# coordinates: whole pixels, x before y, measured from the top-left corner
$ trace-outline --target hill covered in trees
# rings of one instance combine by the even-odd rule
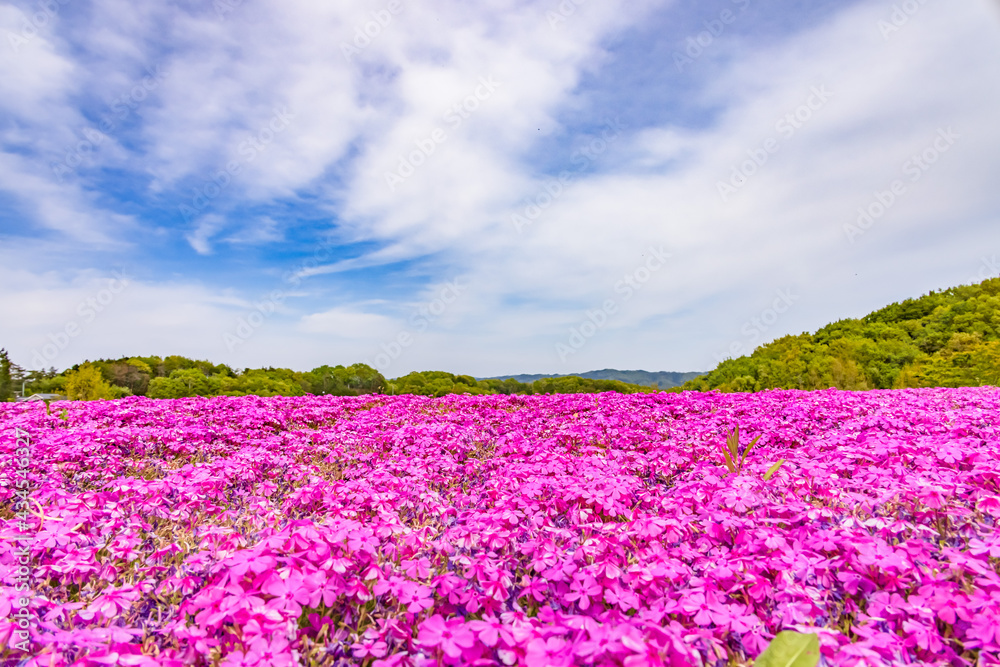
[[[654,386],[662,390],[680,386],[686,382],[704,374],[704,372],[653,372],[638,370],[628,370],[604,369],[595,371],[590,371],[573,375],[557,374],[535,374],[505,375],[492,378],[483,378],[488,380],[497,379],[513,379],[519,382],[526,383],[534,382],[540,379],[574,377],[597,380],[615,380],[633,385]]]
[[[850,390],[920,387],[946,387],[1000,385],[1000,277],[977,284],[955,287],[890,305],[859,319],[846,319],[827,325],[814,333],[785,336],[755,350],[751,355],[724,361],[712,372],[684,384],[683,389],[746,392],[777,388],[822,389],[833,387]]]

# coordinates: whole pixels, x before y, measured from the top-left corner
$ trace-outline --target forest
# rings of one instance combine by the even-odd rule
[[[827,325],[812,334],[788,335],[756,349],[748,356],[725,360],[709,373],[684,384],[682,389],[704,391],[713,389],[725,392],[752,392],[777,388],[814,390],[834,387],[845,390],[1000,385],[1000,277],[976,284],[954,287],[890,305],[858,319],[846,319]]]

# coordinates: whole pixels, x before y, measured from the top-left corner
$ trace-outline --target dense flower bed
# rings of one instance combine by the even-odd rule
[[[6,664],[45,665],[459,665],[747,665],[780,629],[818,633],[827,665],[1000,664],[1000,538],[994,524],[1000,513],[1000,390],[983,388],[860,393],[779,391],[753,395],[684,394],[505,397],[228,398],[70,403],[0,405],[0,655]],[[745,444],[760,435],[741,475],[727,474],[720,449],[730,428],[739,424]],[[18,470],[27,470],[31,501],[18,495]],[[762,476],[779,458],[787,461],[767,482]],[[22,625],[29,626],[30,639],[18,644]]]

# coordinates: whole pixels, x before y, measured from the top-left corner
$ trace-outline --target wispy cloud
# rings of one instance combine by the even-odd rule
[[[563,3],[503,0],[404,5],[396,12],[358,0],[322,5],[303,0],[194,6],[95,0],[84,7],[69,3],[16,49],[0,43],[0,252],[7,263],[0,284],[6,306],[0,338],[22,362],[54,324],[29,302],[72,303],[83,283],[123,260],[138,268],[119,317],[81,334],[70,356],[142,346],[144,351],[182,351],[239,365],[349,363],[365,358],[405,328],[409,310],[454,276],[463,276],[464,295],[392,365],[392,373],[435,367],[482,374],[621,366],[676,370],[708,369],[782,288],[803,296],[765,335],[795,333],[926,290],[964,281],[1000,242],[1000,197],[992,182],[1000,168],[1000,130],[992,117],[1000,104],[1000,13],[985,0],[923,5],[919,12],[893,23],[891,2],[820,2],[780,9],[740,1]],[[844,232],[943,128],[962,135],[854,244]],[[281,293],[281,306],[238,347],[224,346],[224,336],[260,294]],[[649,247],[669,249],[672,259],[627,302],[615,287],[644,263]],[[554,349],[610,299],[616,312],[564,363]],[[0,29],[20,36],[29,6],[2,5]],[[701,37],[701,50],[680,68],[673,59]],[[718,30],[725,10],[738,12]],[[156,308],[137,301],[156,295]]]

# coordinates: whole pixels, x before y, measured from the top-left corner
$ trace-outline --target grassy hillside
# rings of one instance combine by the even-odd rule
[[[725,361],[709,373],[686,383],[682,388],[691,390],[754,391],[775,388],[821,389],[831,387],[852,390],[939,386],[950,387],[1000,384],[1000,279],[991,279],[975,285],[955,287],[887,306],[860,319],[846,319],[828,325],[814,333],[783,337],[754,351],[751,355]]]

